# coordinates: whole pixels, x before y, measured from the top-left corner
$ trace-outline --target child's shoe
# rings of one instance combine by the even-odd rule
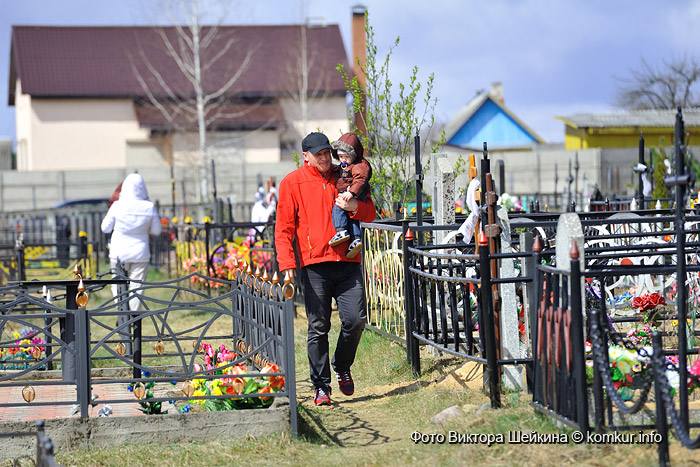
[[[331,246],[335,246],[347,241],[351,238],[347,230],[341,230],[335,234],[329,242],[330,247]]]
[[[362,243],[360,239],[359,238],[355,238],[351,243],[347,251],[346,256],[348,259],[352,259],[359,254],[362,248]]]

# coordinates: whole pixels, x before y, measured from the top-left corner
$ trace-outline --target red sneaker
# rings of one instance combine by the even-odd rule
[[[315,405],[319,406],[326,405],[331,405],[330,392],[330,388],[316,388],[315,393],[314,401]]]
[[[339,384],[339,387],[342,393],[348,396],[354,394],[354,383],[351,374],[350,369],[345,371],[335,373]]]

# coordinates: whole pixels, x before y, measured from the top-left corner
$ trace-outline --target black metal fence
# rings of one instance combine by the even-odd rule
[[[532,389],[533,399],[533,407],[576,429],[587,432],[589,425],[587,387],[585,363],[583,316],[580,282],[581,273],[576,243],[572,243],[570,270],[564,270],[541,264],[540,259],[541,245],[538,237],[533,250],[536,270],[534,288],[537,292],[534,298],[538,306],[537,311],[531,315],[532,348],[534,360],[534,368]]]
[[[266,275],[254,275],[238,270],[233,280],[227,281],[194,273],[172,281],[153,283],[131,281],[119,276],[110,280],[29,281],[3,288],[0,306],[0,391],[23,386],[20,400],[6,400],[0,403],[0,411],[31,405],[65,407],[65,416],[75,413],[89,418],[98,393],[104,408],[131,405],[146,413],[163,413],[166,403],[174,404],[173,409],[180,410],[186,405],[200,404],[204,407],[267,407],[279,396],[289,398],[291,430],[296,435],[297,422],[293,330],[293,285],[280,283]],[[44,286],[57,291],[53,297],[39,295]],[[87,307],[89,293],[97,304]],[[113,297],[108,285],[116,289]],[[51,397],[60,392],[62,398]]]

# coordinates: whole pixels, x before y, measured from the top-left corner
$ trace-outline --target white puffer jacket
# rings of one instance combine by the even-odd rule
[[[110,208],[101,225],[102,232],[107,233],[113,232],[110,248],[110,259],[120,259],[123,263],[140,262],[148,262],[150,258],[149,245],[149,235],[158,235],[161,231],[160,219],[153,203],[149,200],[146,186],[141,174],[130,174],[125,179],[122,185],[119,199]]]

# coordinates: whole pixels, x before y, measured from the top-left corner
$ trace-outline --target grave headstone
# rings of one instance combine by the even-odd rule
[[[576,242],[579,251],[580,269],[582,272],[585,268],[584,234],[579,216],[575,213],[562,213],[559,218],[556,235],[556,268],[571,271],[571,261],[570,254],[572,242]],[[581,292],[582,310],[585,310],[584,276],[581,276]],[[585,311],[584,313],[584,321],[585,319]]]
[[[511,359],[524,357],[525,347],[520,345],[519,321],[519,300],[516,293],[515,283],[504,283],[499,285],[501,300],[500,323],[500,341],[502,358]],[[512,253],[509,216],[505,208],[501,207],[497,211],[497,217],[500,230],[500,237],[501,253]],[[525,387],[523,367],[519,365],[507,365],[503,367],[504,386],[508,389],[515,389],[519,390]],[[513,278],[517,276],[513,258],[502,258],[500,262],[499,278]]]
[[[435,221],[436,225],[450,225],[455,223],[455,177],[452,165],[448,159],[443,157],[437,159],[436,196],[433,201],[433,207],[435,215]],[[445,237],[449,231],[437,230],[435,237],[435,244],[442,244]]]

